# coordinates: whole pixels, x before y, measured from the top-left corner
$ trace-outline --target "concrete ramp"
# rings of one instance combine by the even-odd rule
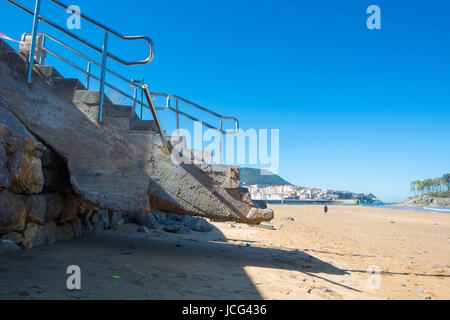
[[[190,164],[176,164],[162,147],[160,134],[156,132],[153,121],[143,121],[135,117],[130,107],[113,105],[105,96],[104,120],[101,124],[97,122],[100,96],[98,92],[87,90],[77,79],[65,79],[52,67],[35,65],[32,86],[26,83],[27,62],[25,56],[17,52],[0,40],[0,102],[17,116],[31,132],[65,159],[69,170],[71,183],[75,191],[85,199],[97,206],[115,211],[144,213],[156,209],[191,215],[249,223],[257,223],[272,219],[273,213],[271,209],[259,208],[251,201],[248,193],[238,187],[238,168],[221,167],[205,162]],[[202,152],[202,158],[207,158]]]

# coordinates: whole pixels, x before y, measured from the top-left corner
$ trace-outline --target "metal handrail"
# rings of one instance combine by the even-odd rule
[[[40,32],[36,34],[38,35],[47,38],[78,55],[79,56],[84,59],[87,60],[88,64],[93,64],[101,68],[101,64],[83,54],[66,44],[52,36],[46,33]],[[86,83],[89,83],[89,78],[93,78],[96,80],[100,81],[100,79],[90,72],[90,66],[85,70],[66,59],[57,54],[48,48],[44,46],[38,46],[59,59],[75,68],[80,71],[84,73],[87,77]],[[150,108],[146,104],[136,99],[130,95],[115,87],[105,81],[105,85],[109,87],[113,90],[123,95],[127,98],[147,108]],[[129,80],[123,76],[108,68],[105,68],[106,71],[117,77],[131,86],[142,90],[142,86],[135,83]],[[27,32],[22,35],[22,41],[24,41],[27,35],[31,34],[31,32]],[[165,110],[165,106],[164,108],[156,108],[158,109]]]
[[[160,134],[160,135],[163,145],[169,154],[172,150],[172,149],[165,136],[162,128],[152,100],[150,93],[148,89],[148,86],[144,84],[142,87],[144,91],[144,93],[150,106],[151,106],[150,110],[151,110],[155,123]]]
[[[103,123],[103,105],[104,105],[106,69],[107,58],[109,57],[118,62],[125,65],[138,65],[147,64],[151,62],[153,58],[153,42],[149,37],[143,36],[125,36],[116,31],[85,15],[75,12],[79,17],[84,19],[105,30],[103,45],[101,49],[97,46],[67,30],[49,19],[44,17],[39,14],[42,0],[36,0],[35,9],[33,11],[13,0],[6,0],[33,16],[33,23],[32,38],[29,59],[28,82],[30,85],[32,82],[32,73],[34,61],[34,54],[36,46],[36,41],[38,25],[40,21],[46,22],[46,23],[69,36],[77,40],[98,52],[102,53],[102,57],[100,83],[100,104],[98,122]],[[146,60],[128,62],[108,52],[108,41],[109,33],[110,33],[124,40],[131,41],[135,41],[144,40],[148,42],[150,50],[150,54]],[[59,1],[51,0],[54,3],[66,9],[70,7]]]
[[[150,63],[153,59],[154,55],[153,45],[153,41],[149,37],[145,36],[125,36],[118,32],[83,14],[76,14],[88,21],[110,33],[124,40],[129,41],[145,40],[150,45],[150,51],[149,55],[145,60],[128,62],[118,57],[113,54],[108,52],[107,56],[120,63],[128,66],[133,65],[141,65]],[[100,53],[104,53],[103,52],[102,48],[98,47],[97,45],[93,44],[60,26],[56,23],[45,17],[41,15],[38,15],[39,19],[40,20],[46,23],[86,45]],[[7,1],[23,10],[28,13],[34,16],[34,11],[17,2],[13,0],[5,0]],[[59,1],[55,0],[49,0],[66,9],[70,7]]]
[[[176,95],[171,95],[168,100],[169,102],[168,109],[176,113],[178,113],[194,121],[201,121],[194,118],[178,110],[178,101],[181,101],[197,108],[214,116],[218,118],[222,121],[223,120],[227,120],[234,121],[235,125],[234,131],[223,131],[223,127],[217,128],[206,123],[204,125],[212,129],[216,130],[225,135],[233,135],[237,134],[239,127],[239,123],[237,118],[224,116],[220,115],[215,112],[192,102]],[[176,109],[174,109],[170,103],[171,99],[176,99]]]

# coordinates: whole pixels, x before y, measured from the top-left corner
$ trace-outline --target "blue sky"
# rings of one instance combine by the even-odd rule
[[[450,2],[442,0],[414,1],[336,1],[326,0],[308,1],[268,0],[190,1],[173,0],[157,1],[99,1],[71,0],[70,4],[78,4],[83,12],[126,34],[147,34],[155,41],[155,59],[150,65],[128,68],[116,67],[128,76],[145,77],[152,90],[174,93],[211,108],[219,113],[238,117],[242,129],[255,128],[280,129],[280,175],[294,184],[360,192],[372,192],[384,201],[397,201],[409,196],[409,181],[439,176],[450,171],[450,26],[448,22]],[[5,1],[0,1],[0,32],[18,39],[23,32],[31,30],[31,17]],[[115,54],[137,59],[144,57],[142,45],[112,40],[112,49]],[[381,7],[382,30],[368,30],[366,26],[366,9],[371,3]],[[63,24],[67,16],[64,10],[45,0],[42,13]],[[84,22],[79,34],[98,43],[104,35]],[[57,66],[67,76],[80,76],[70,68]],[[163,114],[163,121],[172,124],[174,119]],[[35,1],[21,0],[30,7]],[[43,24],[41,30],[52,30]]]

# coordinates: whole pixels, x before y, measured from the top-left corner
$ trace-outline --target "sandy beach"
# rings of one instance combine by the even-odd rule
[[[136,232],[137,225],[125,224],[117,231],[110,231],[59,242],[52,245],[0,256],[0,299],[450,299],[450,214],[350,206],[331,206],[327,215],[320,206],[272,206],[275,212],[274,230],[240,224],[212,222],[215,228],[212,232],[179,235],[156,231],[146,234]],[[66,267],[74,264],[80,266],[82,275],[82,290],[70,291],[66,289]],[[367,273],[368,268],[380,273]]]

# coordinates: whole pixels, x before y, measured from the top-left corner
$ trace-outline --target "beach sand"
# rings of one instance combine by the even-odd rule
[[[328,214],[324,214],[321,206],[272,206],[275,212],[274,230],[240,224],[212,222],[216,229],[208,233],[195,233],[182,235],[153,231],[149,234],[136,233],[137,226],[128,224],[115,231],[110,230],[97,234],[59,242],[52,245],[0,256],[0,299],[450,299],[450,214],[350,206],[330,206]],[[82,290],[69,291],[66,287],[66,268],[70,265],[80,265]],[[370,267],[381,274],[367,272]]]

